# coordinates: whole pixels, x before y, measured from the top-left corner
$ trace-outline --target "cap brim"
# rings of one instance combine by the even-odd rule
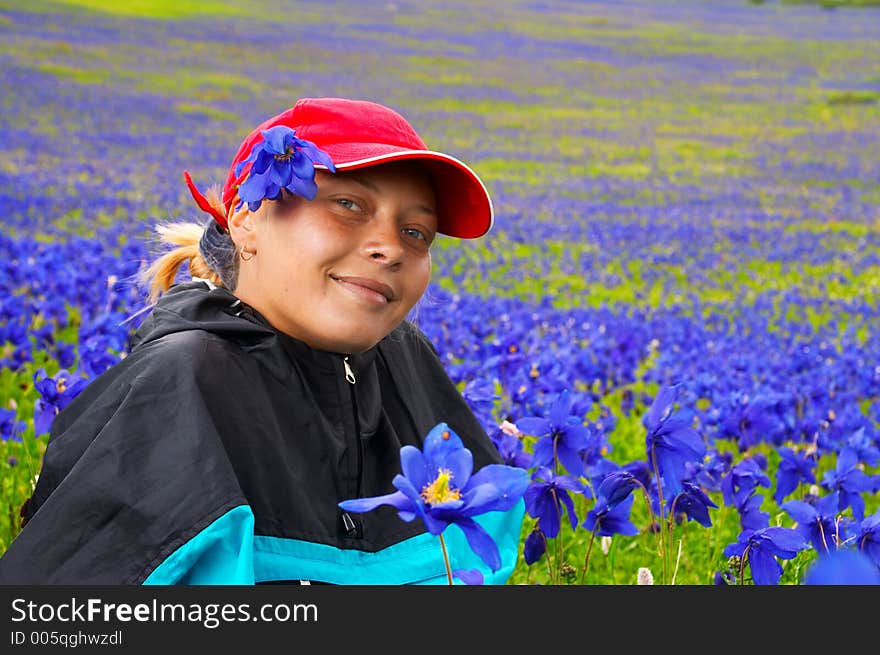
[[[450,236],[467,239],[477,238],[484,235],[492,228],[494,221],[494,209],[486,186],[473,170],[463,162],[447,154],[429,150],[397,149],[386,144],[330,144],[322,147],[332,160],[337,170],[354,170],[384,163],[405,160],[418,160],[423,162],[434,181],[437,195],[438,223],[438,232]],[[317,164],[315,168],[326,168]]]

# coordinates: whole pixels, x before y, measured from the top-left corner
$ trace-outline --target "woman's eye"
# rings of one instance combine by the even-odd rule
[[[403,228],[403,233],[414,238],[423,240],[427,240],[427,236],[420,230],[415,228]]]
[[[346,198],[340,198],[336,200],[337,204],[351,210],[356,211],[360,209],[359,205],[354,201],[350,199]]]

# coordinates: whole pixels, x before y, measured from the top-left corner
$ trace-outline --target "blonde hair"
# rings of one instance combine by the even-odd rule
[[[155,231],[161,244],[177,246],[160,256],[138,275],[141,284],[148,287],[150,304],[155,304],[159,297],[174,284],[180,267],[184,262],[188,262],[190,276],[206,279],[216,286],[225,287],[220,275],[206,261],[199,248],[200,241],[205,231],[205,225],[193,222],[168,222],[155,225]],[[205,195],[211,204],[225,214],[225,208],[222,203],[217,188],[210,188]]]

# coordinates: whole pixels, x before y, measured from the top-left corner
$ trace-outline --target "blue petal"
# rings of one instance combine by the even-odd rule
[[[533,465],[540,467],[547,466],[555,464],[555,451],[552,437],[547,436],[539,439],[533,446]]]
[[[440,534],[449,526],[450,522],[435,517],[426,513],[420,513],[421,516],[427,528],[428,532],[436,536]]]
[[[317,184],[312,180],[303,180],[293,175],[290,182],[285,188],[291,193],[305,198],[309,200],[313,200],[317,192]]]
[[[794,554],[809,547],[800,534],[793,529],[773,526],[763,530],[761,534],[764,538],[768,539],[781,557]]]
[[[685,473],[684,465],[678,454],[666,448],[657,448],[655,451],[658,467],[661,477],[667,486],[667,497],[673,497],[681,493],[682,489],[681,482]]]
[[[409,498],[412,502],[414,506],[423,507],[424,503],[420,494],[420,489],[414,487],[411,481],[403,475],[397,474],[392,481],[393,486]]]
[[[265,143],[265,150],[274,154],[282,155],[286,153],[286,147],[290,140],[288,137],[295,135],[295,131],[290,127],[283,125],[277,125],[265,130],[260,131]]]
[[[330,157],[325,151],[321,150],[312,142],[298,139],[296,143],[297,146],[302,149],[313,162],[321,164],[327,167],[331,172],[335,172],[336,170],[335,166]]]
[[[471,516],[490,511],[505,511],[513,507],[525,493],[531,483],[528,471],[515,467],[497,464],[491,464],[483,467],[471,477],[464,491],[466,495],[473,489],[487,487],[495,494],[494,500],[482,492],[467,504],[473,511],[467,514]]]
[[[568,389],[564,389],[559,395],[550,410],[548,418],[554,426],[559,427],[565,425],[571,413],[571,409],[573,400]]]
[[[838,549],[819,557],[806,573],[804,585],[880,585],[880,570],[868,556],[862,552],[850,549]]]
[[[259,151],[257,155],[256,159],[251,169],[250,174],[263,174],[269,169],[276,160],[273,155],[264,151]]]
[[[484,584],[484,577],[481,571],[477,569],[460,569],[452,572],[454,577],[458,578],[467,585],[480,585]]]
[[[814,514],[829,515],[833,515],[837,513],[839,509],[839,492],[834,491],[819,499],[816,503]]]
[[[538,518],[538,526],[548,539],[553,539],[559,534],[561,522],[560,514],[561,510],[557,501],[548,494],[542,498],[541,506],[542,510]]]
[[[461,499],[456,500],[450,500],[430,505],[425,504],[426,512],[439,519],[447,521],[453,521],[462,515],[461,509],[465,507],[465,501]]]
[[[314,179],[315,173],[315,169],[311,161],[301,153],[294,153],[294,156],[289,161],[295,175],[304,180]]]
[[[666,386],[660,389],[651,406],[643,419],[645,425],[650,431],[659,426],[662,421],[668,417],[668,413],[677,396],[677,390],[673,387]]]
[[[571,491],[575,493],[583,494],[585,491],[585,487],[583,483],[569,476],[563,475],[554,476],[554,483],[557,487]],[[591,495],[586,497],[592,497]]]
[[[428,469],[433,472],[443,468],[448,468],[447,463],[448,454],[452,451],[465,448],[459,436],[445,423],[439,423],[429,431],[424,440],[423,451]]]
[[[591,432],[589,428],[581,423],[571,423],[563,428],[562,433],[564,442],[574,450],[581,450],[590,445],[591,436]]]
[[[338,505],[341,509],[358,513],[368,512],[382,505],[390,505],[400,510],[408,511],[412,511],[412,502],[402,493],[398,491],[390,494],[366,498],[351,499],[340,502]]]
[[[777,585],[783,570],[772,554],[767,553],[760,549],[753,546],[748,553],[748,562],[752,573],[752,577],[755,585]]]
[[[747,544],[742,541],[741,535],[737,542],[726,545],[722,553],[725,557],[742,557],[743,554],[747,545]]]
[[[541,497],[548,485],[544,483],[537,482],[528,487],[523,496],[525,502],[526,510],[531,517],[537,517],[538,513],[537,508],[541,500]]]
[[[265,194],[265,199],[275,200],[280,194],[281,188],[270,179],[269,183],[266,185]]]
[[[562,492],[557,492],[559,502],[563,504],[566,508],[572,530],[576,530],[578,518],[577,518],[573,501],[569,494]]]
[[[464,448],[451,452],[447,458],[447,467],[451,472],[451,482],[454,487],[461,489],[466,486],[471,476],[473,469],[473,455],[468,449]]]
[[[260,201],[266,198],[265,190],[269,183],[268,176],[266,175],[250,174],[246,180],[241,184],[238,190],[238,196],[244,202],[253,202]]]
[[[455,523],[463,531],[470,547],[493,571],[497,571],[501,565],[500,555],[496,543],[485,529],[472,519],[463,519]]]
[[[799,524],[804,524],[815,521],[817,515],[815,508],[811,505],[805,502],[796,500],[783,503],[780,507],[784,510]]]
[[[256,142],[252,147],[248,157],[243,160],[237,164],[234,170],[236,177],[240,175],[244,167],[249,163],[254,161],[258,153],[262,151],[263,142]]]
[[[636,481],[633,475],[629,473],[621,471],[616,471],[608,474],[603,478],[599,486],[598,491],[599,496],[606,498],[608,505],[613,506],[617,504],[630,495],[637,485]]]
[[[637,535],[639,531],[635,525],[627,519],[620,518],[610,514],[605,517],[604,521],[600,524],[599,529],[596,533],[597,536],[612,536],[616,535],[633,536]]]
[[[425,459],[421,451],[415,447],[410,445],[406,445],[401,448],[400,453],[401,467],[403,474],[415,489],[421,490],[432,481],[431,477],[432,473],[428,471]]]
[[[705,527],[712,527],[711,520],[709,515],[707,506],[692,498],[682,495],[683,501],[679,501],[676,505],[676,511],[682,511],[687,515],[690,520],[694,520]]]
[[[855,467],[858,462],[857,454],[855,450],[850,448],[845,448],[839,452],[835,469],[838,474],[840,474],[848,472]]]
[[[527,537],[524,546],[523,554],[526,564],[530,565],[539,560],[546,550],[546,539],[540,530],[534,529]]]
[[[286,187],[290,182],[293,176],[293,171],[289,161],[275,160],[273,164],[269,169],[270,180],[279,187]]]
[[[35,428],[35,433],[37,436],[49,432],[52,424],[58,411],[56,407],[49,405],[43,409],[40,410],[36,417],[34,422]]]
[[[702,460],[706,449],[703,439],[696,431],[691,428],[687,428],[678,430],[668,435],[667,440],[671,446],[682,452],[683,455],[688,455],[696,461]],[[767,476],[762,474],[761,478],[763,479]]]
[[[579,477],[584,474],[586,467],[577,450],[568,447],[564,442],[557,444],[557,456],[559,461],[568,472],[573,476]]]
[[[525,417],[516,422],[517,429],[524,434],[539,437],[549,435],[552,429],[552,425],[549,419],[537,417]]]

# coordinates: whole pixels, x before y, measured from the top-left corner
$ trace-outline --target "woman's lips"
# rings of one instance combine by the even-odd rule
[[[351,276],[330,276],[336,281],[341,283],[354,292],[358,293],[364,297],[370,298],[384,303],[391,302],[394,298],[394,293],[392,287],[373,279]]]

